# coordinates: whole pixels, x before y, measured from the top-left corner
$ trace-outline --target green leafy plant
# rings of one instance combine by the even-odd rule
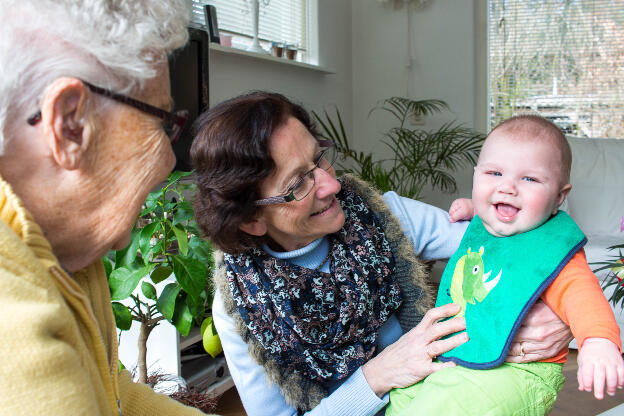
[[[609,299],[615,307],[620,303],[620,307],[624,308],[624,254],[622,250],[624,249],[624,243],[606,248],[610,252],[617,250],[617,254],[613,254],[609,260],[602,262],[594,262],[593,265],[603,265],[592,272],[596,273],[604,270],[608,270],[608,275],[603,284],[603,291],[611,287],[615,286],[612,294]]]
[[[211,303],[212,289],[206,285],[211,281],[208,277],[213,265],[211,244],[200,238],[200,233],[193,218],[193,209],[186,196],[194,192],[194,186],[180,181],[192,173],[175,171],[169,175],[167,182],[162,188],[150,193],[132,231],[130,243],[125,249],[111,253],[104,259],[112,301],[112,305],[117,327],[122,330],[129,330],[133,320],[140,323],[138,371],[140,382],[147,381],[146,344],[151,331],[164,319],[173,324],[181,335],[186,336],[194,325],[201,325],[209,314],[205,306]],[[170,280],[159,294],[155,285],[166,280]],[[213,329],[207,333],[215,333]],[[136,290],[140,284],[140,291]]]
[[[322,118],[317,112],[312,112],[321,129],[323,137],[334,141],[341,156],[339,166],[341,173],[354,173],[375,185],[382,192],[393,190],[401,195],[416,199],[421,198],[424,186],[429,185],[444,192],[456,192],[457,185],[452,173],[467,164],[475,164],[485,136],[452,121],[445,123],[435,131],[409,127],[409,120],[425,117],[448,109],[448,105],[443,101],[433,99],[417,101],[401,97],[392,97],[382,101],[378,107],[373,108],[371,112],[379,110],[387,112],[398,122],[398,126],[391,128],[383,134],[382,142],[392,151],[393,156],[386,159],[377,159],[372,152],[357,151],[350,145],[338,108],[334,120],[325,110]]]

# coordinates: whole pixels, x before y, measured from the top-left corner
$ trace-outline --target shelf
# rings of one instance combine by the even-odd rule
[[[188,336],[181,336],[180,334],[179,347],[180,351],[202,340],[202,338],[199,327],[193,327],[189,332]]]
[[[222,395],[228,390],[234,386],[233,380],[229,374],[221,380],[211,385],[205,391],[206,393],[210,393],[217,397]]]
[[[210,43],[210,50],[222,54],[236,55],[258,60],[262,60],[279,64],[292,66],[325,74],[335,74],[334,70],[320,66],[277,57],[267,54],[263,54],[244,50],[225,46],[215,43]]]
[[[213,358],[206,354],[204,357],[198,358],[184,363],[182,367],[181,375],[186,381],[189,387],[193,387],[201,389],[208,389],[212,390],[214,385],[230,377],[230,374],[224,356]]]

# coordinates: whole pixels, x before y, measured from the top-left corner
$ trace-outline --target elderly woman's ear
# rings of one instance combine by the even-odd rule
[[[46,141],[57,164],[64,169],[71,170],[78,168],[81,160],[90,143],[91,131],[85,124],[85,115],[87,106],[88,90],[81,80],[74,78],[59,78],[52,83],[46,93],[41,106],[42,120],[42,128]]]

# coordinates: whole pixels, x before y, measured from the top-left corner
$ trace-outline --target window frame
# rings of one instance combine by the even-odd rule
[[[305,43],[301,45],[297,44],[297,60],[303,63],[318,65],[319,55],[318,26],[318,0],[301,0],[304,4],[305,21],[301,33],[301,37]],[[251,41],[252,36],[243,30],[230,29],[224,28],[219,23],[219,31],[234,37],[232,45],[234,48],[245,49],[244,43]],[[194,10],[192,21],[194,25],[200,25],[205,28],[204,20],[199,16],[198,5],[203,9],[203,5],[208,4],[213,4],[214,0],[190,0]],[[287,44],[293,45],[296,41],[293,39],[272,39],[266,36],[262,36],[262,23],[260,25],[260,34],[259,39],[262,46],[268,53],[272,42],[281,43],[285,40]],[[244,20],[251,17],[247,14],[241,14],[241,27],[249,24]],[[262,22],[263,12],[264,6],[260,0],[260,18]],[[219,21],[219,9],[217,9],[217,18]]]
[[[477,129],[486,132],[492,128],[491,121],[490,97],[492,96],[491,85],[491,73],[489,52],[490,48],[489,30],[490,12],[490,0],[474,0],[475,68],[475,125]],[[605,89],[597,86],[595,92],[603,92],[600,99],[609,104],[608,111],[613,111],[613,115],[618,117],[622,114],[621,110],[624,105],[616,95],[604,94]],[[586,132],[587,137],[613,137],[613,135],[601,133],[594,120],[593,125],[589,123],[589,127],[593,132]],[[609,117],[607,113],[589,109],[584,110],[590,117]],[[562,115],[570,111],[570,106],[562,105],[560,110]],[[566,93],[561,93],[562,101],[566,98]],[[618,126],[617,138],[621,137]],[[592,91],[584,93],[587,97]],[[617,80],[624,81],[620,76]],[[537,100],[537,96],[531,98]],[[578,100],[580,104],[584,100]]]

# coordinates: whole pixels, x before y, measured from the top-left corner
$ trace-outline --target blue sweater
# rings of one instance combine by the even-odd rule
[[[225,313],[221,296],[217,291],[214,298],[212,313],[215,325],[219,334],[228,366],[244,407],[249,416],[261,415],[282,416],[297,415],[296,409],[287,404],[277,385],[270,383],[262,366],[258,365],[248,353],[248,347],[235,330],[233,319]],[[421,202],[402,197],[394,192],[387,192],[383,197],[386,204],[399,221],[413,245],[415,253],[424,260],[445,259],[450,257],[458,246],[468,223],[450,223],[446,212]],[[347,379],[329,387],[332,393],[306,414],[311,416],[374,415],[388,404],[388,394],[380,398],[373,392],[366,380],[361,367]],[[315,268],[324,261],[328,253],[329,245],[327,238],[323,237],[300,249],[289,252],[275,252],[265,246],[264,250],[275,257],[283,259],[304,267]],[[378,345],[380,351],[397,340],[403,333],[397,318],[393,315],[379,330]],[[320,269],[329,273],[329,261]]]

